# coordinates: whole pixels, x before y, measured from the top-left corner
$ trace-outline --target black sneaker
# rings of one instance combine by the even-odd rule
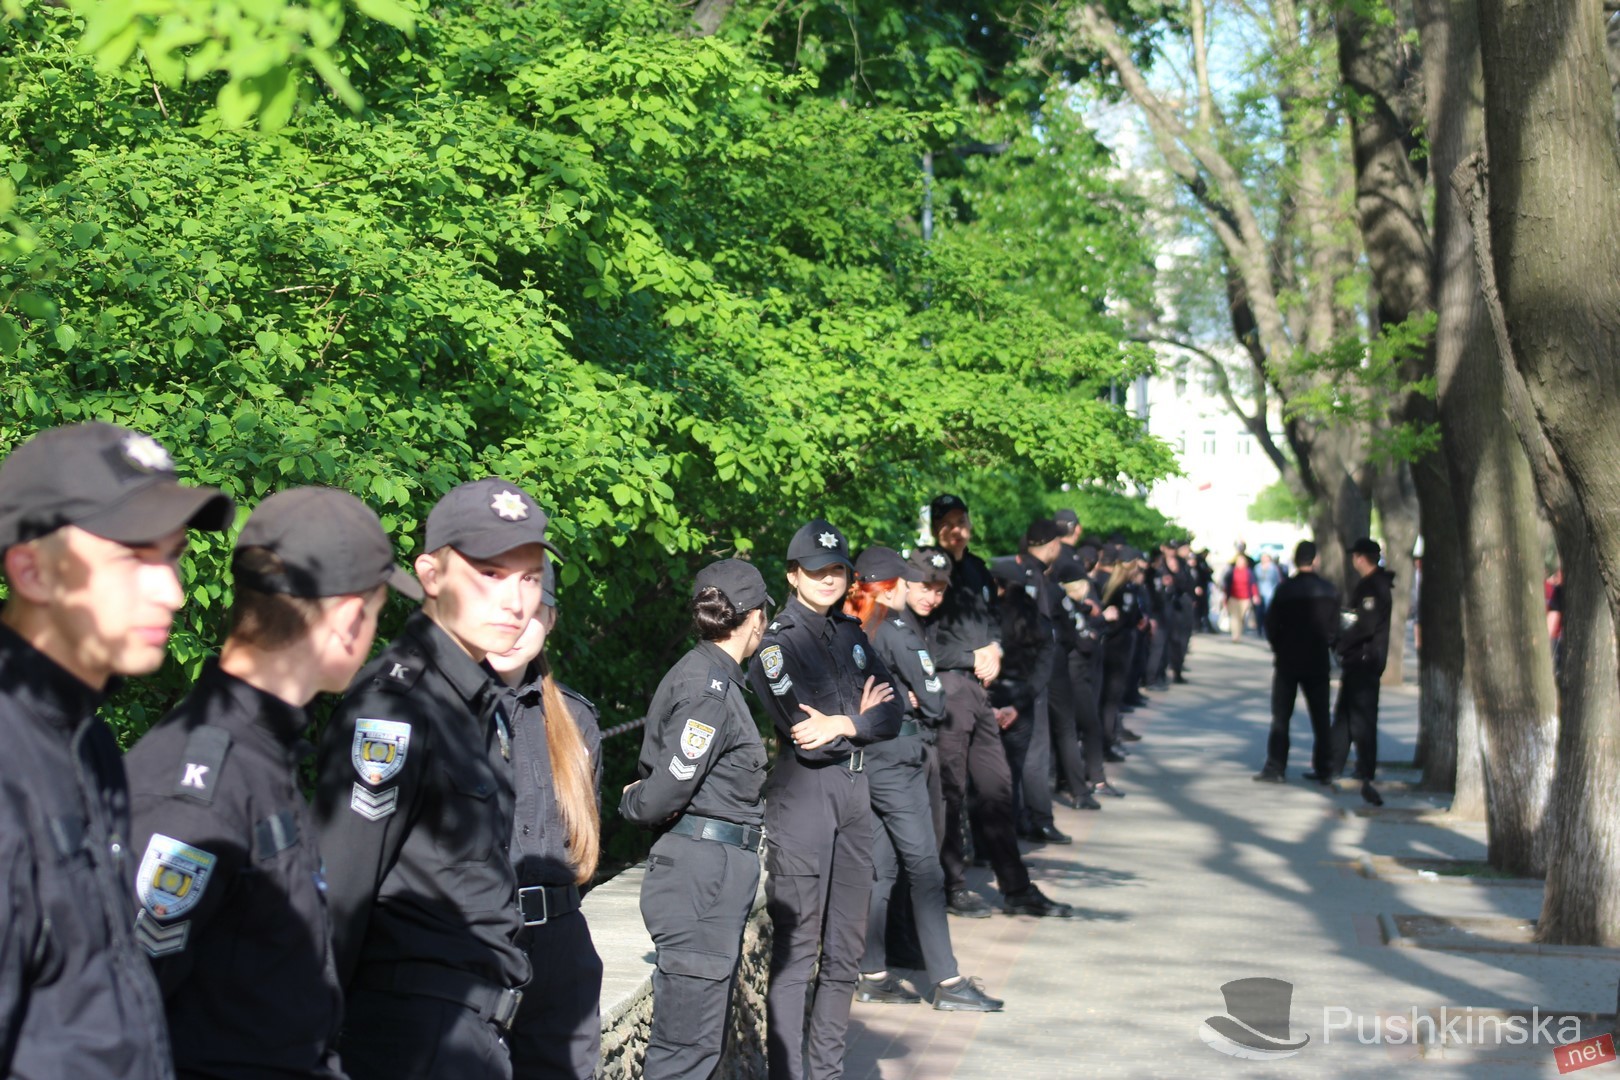
[[[1268,761],[1263,767],[1261,771],[1252,777],[1253,781],[1262,782],[1285,783],[1285,772]]]
[[[1044,895],[1035,885],[1032,884],[1020,892],[1008,895],[1004,899],[1004,910],[1011,915],[1027,914],[1038,917],[1073,918],[1076,914],[1075,910],[1069,905],[1054,901]]]
[[[863,974],[859,977],[857,1001],[896,1004],[913,1004],[922,1002],[922,997],[908,989],[897,977],[891,974],[880,980],[871,978]]]
[[[1332,777],[1323,771],[1314,770],[1301,774],[1306,781],[1325,787],[1332,785]]]
[[[1075,808],[1082,810],[1101,810],[1103,805],[1099,803],[1092,794],[1088,793],[1080,797]]]
[[[1120,737],[1123,741],[1130,742],[1134,742],[1141,741],[1142,736],[1127,728],[1121,727],[1120,732]]]
[[[950,894],[947,906],[948,913],[967,918],[988,918],[992,912],[990,906],[976,894],[966,889],[959,889]]]
[[[1003,1010],[1004,1001],[985,995],[979,979],[967,976],[952,986],[936,985],[932,992],[932,1001],[934,1009],[944,1011],[991,1012]]]
[[[1380,794],[1373,786],[1371,780],[1363,780],[1360,791],[1361,796],[1365,801],[1373,806],[1378,807],[1384,805],[1384,801]]]

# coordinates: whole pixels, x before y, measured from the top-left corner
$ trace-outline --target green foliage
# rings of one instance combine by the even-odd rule
[[[1311,510],[1310,502],[1296,496],[1281,479],[1260,491],[1247,511],[1249,520],[1256,522],[1285,522],[1303,526],[1309,517]]]
[[[562,622],[552,650],[561,675],[599,702],[607,725],[639,716],[664,670],[687,644],[681,599],[695,569],[716,556],[753,553],[776,588],[787,538],[811,514],[829,515],[859,544],[907,542],[916,510],[949,477],[993,470],[1046,490],[1065,480],[1147,481],[1173,468],[1169,451],[1098,392],[1150,366],[1148,354],[1048,309],[1026,283],[1039,256],[992,242],[989,226],[948,230],[926,250],[916,229],[920,147],[955,121],[945,114],[895,106],[851,111],[737,45],[668,32],[664,7],[470,0],[421,18],[410,38],[379,24],[353,20],[330,47],[370,106],[360,116],[326,96],[309,96],[273,131],[225,130],[210,114],[209,84],[173,89],[161,110],[148,84],[97,68],[84,56],[84,25],[67,9],[36,11],[11,62],[0,112],[18,137],[5,150],[32,248],[8,247],[0,261],[0,450],[49,425],[96,416],[158,435],[191,479],[221,485],[247,506],[284,485],[337,484],[365,497],[409,556],[431,503],[453,484],[495,472],[521,483],[550,511],[567,560],[561,570]],[[129,689],[109,711],[126,742],[171,704],[218,641],[229,600],[225,538],[197,539],[183,569],[189,596],[166,671]],[[635,739],[609,744],[607,790],[616,792],[635,762]],[[633,850],[637,837],[615,837],[609,853]]]
[[[1414,393],[1433,400],[1438,390],[1433,376],[1412,380],[1408,373],[1414,362],[1429,346],[1438,319],[1434,312],[1416,314],[1401,323],[1385,325],[1370,343],[1359,333],[1345,335],[1322,353],[1300,358],[1291,369],[1320,376],[1308,392],[1299,393],[1289,402],[1285,413],[1291,417],[1305,416],[1331,423],[1364,426],[1373,432],[1369,451],[1373,460],[1416,461],[1439,447],[1440,432],[1437,424],[1408,423],[1390,424],[1388,418],[1390,401]]]

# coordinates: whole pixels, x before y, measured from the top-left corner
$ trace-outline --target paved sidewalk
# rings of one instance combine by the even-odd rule
[[[948,1077],[1089,1078],[1232,1077],[1556,1076],[1553,1045],[1503,1041],[1500,1010],[1612,1014],[1620,962],[1615,956],[1437,950],[1386,945],[1379,918],[1401,914],[1533,918],[1540,908],[1539,886],[1426,879],[1414,873],[1387,879],[1363,876],[1362,856],[1481,859],[1485,850],[1484,826],[1449,821],[1413,823],[1400,813],[1363,816],[1353,789],[1326,796],[1298,778],[1308,764],[1310,730],[1300,702],[1288,785],[1258,784],[1249,779],[1264,759],[1270,658],[1260,641],[1199,635],[1189,662],[1191,683],[1154,696],[1156,704],[1126,719],[1144,738],[1129,761],[1109,773],[1129,795],[1089,814],[1059,808],[1059,826],[1077,838],[1074,847],[1025,848],[1032,871],[1051,896],[1080,906],[1086,918],[1069,922],[1024,917],[950,921],[961,968],[1008,1002],[1006,1012],[984,1016],[938,1013],[924,1006],[855,1005],[846,1075],[850,1080]],[[1291,1039],[1310,1038],[1295,1057],[1243,1061],[1215,1052],[1199,1038],[1204,1019],[1225,1013],[1222,984],[1258,975],[1293,983]],[[1416,689],[1385,687],[1380,758],[1386,762],[1410,761],[1416,722]],[[1382,1018],[1442,1008],[1454,1025],[1447,1045],[1395,1043],[1397,1027]],[[1389,810],[1443,806],[1394,782],[1386,795]],[[1608,1019],[1586,1019],[1581,1038],[1608,1030]],[[1607,1063],[1581,1075],[1620,1076],[1620,1064]]]

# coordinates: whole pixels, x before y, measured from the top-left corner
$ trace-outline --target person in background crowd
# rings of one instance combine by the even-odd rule
[[[1077,513],[1072,509],[1067,508],[1056,511],[1052,519],[1060,529],[1061,546],[1051,564],[1050,569],[1055,570],[1075,564],[1078,560],[1078,549],[1081,543],[1084,530]]]
[[[1017,845],[1011,774],[1000,735],[1000,727],[986,690],[1000,674],[999,624],[993,606],[995,583],[984,561],[968,549],[973,529],[967,506],[957,495],[937,496],[930,505],[930,519],[939,547],[951,562],[951,580],[943,601],[925,623],[925,641],[945,686],[948,721],[939,730],[938,749],[947,820],[941,842],[941,861],[947,880],[948,910],[962,917],[989,917],[990,907],[966,886],[965,817],[970,811],[982,845],[978,852],[990,860],[1007,913],[1072,918],[1073,908],[1048,899],[1031,880]],[[970,775],[974,800],[971,811],[968,804]]]
[[[946,717],[943,687],[918,627],[909,619],[908,594],[933,578],[932,596],[941,597],[947,573],[924,560],[906,560],[887,547],[871,547],[862,552],[855,564],[858,580],[846,599],[845,613],[860,621],[883,665],[897,678],[896,692],[907,704],[907,715],[896,738],[871,744],[864,755],[872,808],[878,819],[874,848],[875,881],[869,910],[866,943],[857,996],[861,1002],[914,1003],[920,999],[888,970],[886,942],[890,897],[903,861],[914,924],[929,983],[928,998],[938,1011],[999,1011],[1004,1003],[985,994],[979,981],[961,976],[951,944],[946,908],[944,875],[939,860],[934,806],[943,806],[938,793],[938,769],[930,766],[935,729]],[[919,605],[931,611],[933,600]]]
[[[1169,615],[1171,630],[1167,668],[1175,684],[1185,683],[1186,664],[1196,619],[1195,611],[1198,587],[1196,573],[1190,562],[1190,544],[1184,539],[1170,545],[1166,553],[1165,576],[1169,579],[1166,585],[1172,595]]]
[[[1382,798],[1373,786],[1377,762],[1377,716],[1381,676],[1387,663],[1394,575],[1380,566],[1381,549],[1376,542],[1363,536],[1351,548],[1352,563],[1360,578],[1353,591],[1336,647],[1341,661],[1341,682],[1332,728],[1333,755],[1329,765],[1329,777],[1336,776],[1345,769],[1352,741],[1356,750],[1356,776],[1362,780],[1361,795],[1371,805],[1382,805]]]
[[[657,952],[652,1023],[641,1077],[645,1080],[712,1077],[718,1069],[729,1028],[730,1007],[746,926],[758,887],[767,755],[743,692],[743,664],[757,651],[767,624],[768,591],[757,568],[733,558],[708,565],[695,576],[689,607],[698,642],[662,679],[649,705],[636,781],[626,787],[619,808],[624,819],[657,831],[642,887],[640,908]]]
[[[131,880],[136,904],[135,936],[150,956],[164,994],[177,1073],[181,1076],[249,1077],[270,1074],[340,1080],[344,1075],[335,1047],[342,1016],[342,994],[333,965],[323,864],[298,776],[310,701],[320,692],[342,693],[368,657],[388,586],[417,601],[423,592],[413,577],[395,566],[393,549],[376,515],[353,495],[336,489],[305,487],[272,494],[253,511],[237,539],[232,564],[235,589],[228,638],[185,699],[127,754],[133,824],[131,851],[144,853]]]
[[[1217,628],[1212,618],[1213,610],[1211,601],[1214,587],[1214,572],[1209,562],[1209,550],[1201,549],[1195,553],[1193,567],[1197,585],[1195,595],[1195,617],[1198,633],[1216,633]]]
[[[509,692],[516,811],[511,848],[525,930],[520,937],[534,971],[545,974],[529,981],[507,1037],[515,1080],[594,1077],[600,1054],[599,1002],[604,969],[582,911],[580,887],[589,883],[597,865],[600,847],[601,737],[597,711],[591,702],[556,679],[543,650],[558,620],[555,562],[548,560],[542,579],[540,607],[512,649],[489,654],[486,661]]]
[[[767,783],[766,820],[771,842],[767,852],[767,909],[773,928],[770,985],[767,995],[769,1075],[775,1080],[824,1080],[841,1076],[850,1008],[856,989],[874,877],[872,805],[864,759],[866,746],[896,737],[904,718],[904,706],[895,696],[894,681],[857,622],[839,611],[854,570],[844,534],[819,517],[808,522],[792,538],[786,554],[791,596],[768,629],[750,668],[750,682],[771,718],[784,747]],[[813,971],[816,989],[807,1022],[806,1001]]]
[[[1254,571],[1256,594],[1254,598],[1254,615],[1257,628],[1263,635],[1266,624],[1266,618],[1272,599],[1284,576],[1276,560],[1270,552],[1263,552]]]
[[[1258,594],[1253,561],[1245,554],[1245,545],[1240,541],[1236,546],[1235,554],[1223,577],[1222,590],[1225,597],[1231,637],[1234,642],[1240,640],[1255,599]]]
[[[1564,577],[1562,567],[1558,565],[1545,581],[1545,598],[1548,635],[1553,652],[1555,674],[1561,674],[1563,654],[1564,616]]]
[[[1312,753],[1313,771],[1306,776],[1323,784],[1330,782],[1332,749],[1329,712],[1330,650],[1339,630],[1339,600],[1337,588],[1316,573],[1317,547],[1311,540],[1298,543],[1294,554],[1295,575],[1280,584],[1267,614],[1266,631],[1275,658],[1271,702],[1272,718],[1265,764],[1254,780],[1280,783],[1285,779],[1291,722],[1299,690],[1304,691],[1314,739]]]
[[[1106,627],[1103,636],[1103,681],[1101,687],[1100,719],[1107,761],[1122,762],[1126,757],[1121,741],[1120,711],[1126,692],[1126,681],[1134,637],[1140,616],[1136,594],[1129,588],[1134,566],[1134,551],[1109,545],[1100,550],[1092,582]],[[1094,790],[1101,794],[1118,794],[1117,789],[1107,783],[1098,783]]]
[[[0,762],[0,871],[7,886],[0,894],[0,1074],[25,1080],[169,1080],[174,1076],[163,1003],[149,963],[135,941],[129,890],[129,794],[115,735],[96,714],[114,678],[152,674],[164,663],[172,619],[185,602],[177,568],[191,528],[223,532],[234,520],[234,502],[214,488],[181,486],[167,451],[151,437],[115,425],[87,422],[41,432],[13,450],[0,467],[0,544],[7,594],[0,616],[0,733],[6,750]]]
[[[1070,779],[1069,791],[1077,809],[1101,810],[1101,806],[1092,794],[1095,784],[1105,783],[1104,742],[1099,713],[1102,654],[1101,643],[1107,624],[1096,601],[1086,562],[1078,558],[1053,569],[1053,579],[1064,591],[1064,608],[1075,627],[1075,644],[1068,659],[1077,731],[1083,753],[1084,771],[1078,786]]]
[[[1154,627],[1153,622],[1153,600],[1148,583],[1148,561],[1145,554],[1132,548],[1130,552],[1130,574],[1128,587],[1135,596],[1135,605],[1139,618],[1134,629],[1133,646],[1128,668],[1126,694],[1122,706],[1122,711],[1129,712],[1149,704],[1149,700],[1143,692]],[[1119,736],[1126,742],[1138,741],[1140,736],[1121,725]]]
[[[998,585],[998,610],[1003,657],[1001,674],[989,688],[990,703],[995,711],[1012,780],[1014,807],[1021,837],[1034,840],[1030,818],[1026,771],[1037,724],[1046,720],[1044,714],[1036,716],[1050,681],[1057,646],[1049,622],[1043,618],[1035,599],[1025,592],[1025,569],[1012,559],[998,560],[991,566]],[[1042,761],[1042,767],[1049,768],[1049,758]]]
[[[547,517],[517,485],[493,476],[455,487],[436,503],[427,519],[424,549],[414,564],[427,598],[402,631],[359,675],[326,729],[319,752],[315,815],[327,871],[337,971],[346,993],[346,1013],[339,1051],[353,1080],[395,1080],[403,1076],[453,1080],[507,1080],[512,1066],[503,1036],[515,1016],[531,966],[518,938],[524,926],[510,854],[515,814],[508,691],[497,683],[485,657],[513,649],[540,607],[547,553],[557,551],[546,538]]]

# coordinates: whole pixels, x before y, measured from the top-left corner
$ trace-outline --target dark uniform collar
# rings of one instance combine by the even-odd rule
[[[1038,572],[1044,573],[1049,568],[1047,564],[1029,552],[1022,552],[1018,557],[1021,563],[1027,559],[1026,570],[1029,568],[1028,564],[1033,564],[1033,568]]]
[[[6,696],[50,726],[70,734],[97,710],[117,683],[117,679],[110,683],[107,691],[97,691],[86,685],[8,626],[0,622],[0,684]]]
[[[543,696],[543,679],[540,673],[538,659],[529,663],[524,673],[523,678],[516,686],[509,686],[498,672],[495,677],[498,689],[511,693],[520,703],[531,706],[537,704]]]
[[[195,689],[204,694],[219,693],[226,697],[231,715],[246,718],[248,725],[262,729],[278,744],[290,750],[297,749],[302,741],[302,735],[309,724],[309,717],[305,708],[293,705],[273,694],[263,691],[240,678],[224,671],[219,665],[218,658],[208,658]],[[210,722],[218,723],[221,718],[210,718]]]
[[[724,669],[727,678],[741,687],[746,686],[743,670],[737,662],[714,642],[705,640],[698,643],[697,651],[713,664]]]
[[[411,615],[404,629],[421,647],[427,658],[445,677],[465,701],[472,703],[494,686],[505,687],[486,665],[476,662],[440,627],[424,613],[419,610]]]

